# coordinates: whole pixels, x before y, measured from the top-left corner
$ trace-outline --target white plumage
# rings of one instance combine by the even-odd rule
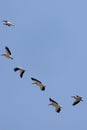
[[[8,26],[11,27],[9,26],[14,26],[14,24],[7,20],[3,20],[3,24]]]

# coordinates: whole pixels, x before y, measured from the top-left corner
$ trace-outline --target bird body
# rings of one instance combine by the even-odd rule
[[[14,26],[15,25],[7,20],[3,20],[4,25],[6,25],[10,27],[10,26]]]
[[[5,54],[1,54],[1,55],[7,57],[5,58],[13,59],[13,57],[12,57],[10,49],[6,46],[5,48],[6,52]]]
[[[14,69],[15,73],[16,71],[20,71],[20,77],[22,78],[25,71],[22,67],[15,67]]]
[[[51,103],[52,104],[48,104],[54,106],[55,107],[55,111],[59,113],[60,112],[62,107],[55,101],[53,99],[49,98],[49,99]]]
[[[83,98],[77,95],[76,96],[72,96],[72,98],[76,99],[75,100],[72,105],[73,105],[73,106],[77,104],[81,101],[84,101],[81,99]]]
[[[31,84],[35,84],[40,87],[41,90],[44,91],[46,86],[42,84],[43,83],[35,78],[31,77],[31,78],[34,82]]]

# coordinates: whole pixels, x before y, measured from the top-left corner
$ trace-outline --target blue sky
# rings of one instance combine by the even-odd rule
[[[37,0],[28,1],[30,0],[24,0],[20,1],[16,0],[15,1],[9,0],[8,1],[2,0],[0,6],[0,52],[1,54],[5,52],[5,46],[9,47],[15,60],[10,60],[0,56],[0,75],[1,79],[0,94],[0,129],[3,130],[35,130],[35,129],[39,130],[50,129],[50,130],[57,129],[75,130],[87,128],[86,121],[87,123],[87,118],[85,114],[87,109],[87,105],[86,101],[87,97],[87,51],[87,6],[86,8],[87,2],[86,0],[60,0],[43,0],[45,1]],[[31,77],[34,77],[42,81],[46,86],[46,91],[42,91],[36,86],[32,84]],[[60,113],[56,113],[54,107],[48,105],[49,103],[49,97],[55,100],[63,107]],[[73,95],[78,95],[83,97],[84,102],[80,103],[74,107],[72,106],[73,100],[71,97]],[[13,70],[17,66],[22,66],[26,71],[22,79],[20,79],[18,71],[16,74]],[[14,23],[15,25],[14,27],[10,27],[3,25],[2,20],[6,19]]]

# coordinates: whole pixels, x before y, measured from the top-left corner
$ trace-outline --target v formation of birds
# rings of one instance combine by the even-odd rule
[[[45,91],[46,87],[41,81],[33,77],[31,77],[31,79],[33,82],[31,83],[36,85],[41,89],[39,90]],[[51,98],[49,98],[49,101],[52,102],[48,105],[53,105],[51,106],[55,107],[55,111],[59,113],[61,111],[62,107],[63,106],[60,106],[58,102],[57,102]],[[0,55],[7,57],[6,58],[14,60],[13,59],[13,58],[10,50],[6,45],[5,50],[7,52]],[[81,97],[77,95],[76,96],[72,96],[70,97],[74,98],[74,102],[71,104],[74,106],[78,104],[79,102],[83,101],[82,97]],[[23,74],[25,73],[25,69],[21,67],[15,67],[14,69],[14,73],[15,72],[19,71],[20,77],[21,78],[23,78]],[[3,20],[3,24],[10,27],[10,26],[14,26],[15,25],[11,22],[7,20]]]

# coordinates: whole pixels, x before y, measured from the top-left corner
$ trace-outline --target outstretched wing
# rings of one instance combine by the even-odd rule
[[[50,98],[49,99],[50,101],[54,103],[59,104],[57,102]]]
[[[13,71],[18,71],[20,69],[17,67],[13,69],[15,70]]]
[[[11,55],[11,52],[8,47],[5,47],[7,54]]]
[[[76,101],[78,100],[74,101],[72,105],[75,105],[79,103],[81,101]]]
[[[20,77],[22,78],[25,71],[23,69],[20,73]]]
[[[37,82],[41,83],[43,83],[35,78],[31,77],[32,80]]]

